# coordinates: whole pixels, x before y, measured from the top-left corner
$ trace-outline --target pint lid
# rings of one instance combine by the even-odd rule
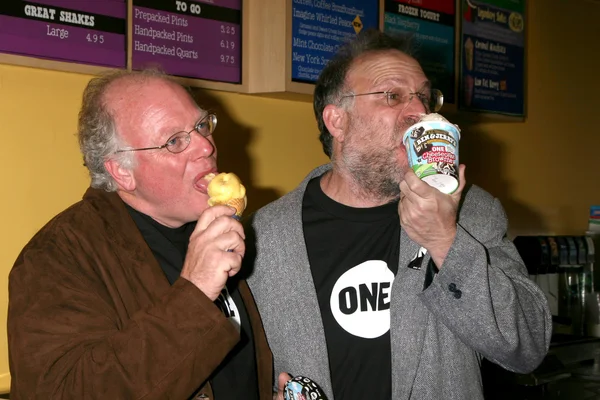
[[[403,142],[416,130],[423,127],[423,131],[434,129],[438,129],[450,132],[456,135],[456,139],[460,141],[460,129],[457,125],[449,122],[446,118],[439,114],[435,113],[429,114],[423,114],[418,122],[412,125],[404,132],[403,137]]]

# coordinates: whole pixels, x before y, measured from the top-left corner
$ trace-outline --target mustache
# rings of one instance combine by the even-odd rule
[[[416,116],[412,115],[414,116],[409,116],[405,117],[402,121],[402,124],[396,124],[394,127],[394,137],[398,137],[400,141],[400,144],[402,144],[403,133],[404,134],[408,128],[417,123],[420,121],[420,116]]]
[[[420,117],[419,117],[412,115],[413,116],[407,116],[403,121],[406,127],[411,126],[415,124],[420,121]]]

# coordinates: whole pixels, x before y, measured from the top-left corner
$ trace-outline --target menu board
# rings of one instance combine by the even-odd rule
[[[18,0],[0,0],[0,52],[64,61],[111,67],[126,67],[126,20],[127,8],[125,0],[37,0],[33,2]]]
[[[407,35],[411,36],[413,55],[417,58],[433,87],[442,91],[445,103],[455,103],[455,18],[456,0],[385,0],[384,32],[392,34]]]
[[[132,63],[132,69],[140,69],[157,65],[168,74],[186,77],[232,83],[241,83],[241,0],[221,0],[191,1],[169,0],[133,0]]]
[[[364,29],[379,27],[379,0],[292,0],[292,81],[307,83],[314,83],[317,79],[324,66],[337,50],[340,44],[350,39]]]
[[[461,41],[461,75],[460,84],[462,95],[458,106],[463,109],[520,116],[524,116],[524,69],[525,47],[525,0],[462,0],[461,9],[462,28]]]

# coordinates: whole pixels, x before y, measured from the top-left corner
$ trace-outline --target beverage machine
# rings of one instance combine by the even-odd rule
[[[592,236],[519,236],[514,239],[514,243],[525,264],[532,279],[534,279],[546,294],[553,317],[554,333],[581,336],[600,336],[600,321],[598,317],[598,299],[595,293],[600,292],[600,272],[594,274],[595,245]]]
[[[513,241],[528,270],[530,276],[546,294],[553,320],[553,334],[548,354],[540,366],[530,374],[516,374],[486,362],[482,366],[486,399],[492,400],[510,398],[517,400],[550,399],[554,400],[569,399],[600,399],[600,270],[594,271],[597,242],[597,235],[583,236],[518,236]]]

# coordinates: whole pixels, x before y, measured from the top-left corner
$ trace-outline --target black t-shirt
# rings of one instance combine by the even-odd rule
[[[229,279],[227,283],[227,290],[224,289],[215,303],[240,331],[240,341],[230,352],[209,379],[214,395],[216,399],[244,399],[259,400],[258,393],[256,363],[250,322],[235,279]],[[129,212],[160,265],[171,285],[179,278],[188,248],[189,239],[195,227],[195,222],[186,224],[178,228],[170,228],[160,224],[150,217],[132,208],[127,206]]]
[[[389,330],[390,324],[390,304],[391,288],[398,266],[400,226],[396,202],[373,208],[354,208],[339,204],[323,193],[318,176],[309,182],[303,201],[303,225],[309,260],[323,320],[330,365],[334,396],[343,400],[391,399],[391,351]]]

